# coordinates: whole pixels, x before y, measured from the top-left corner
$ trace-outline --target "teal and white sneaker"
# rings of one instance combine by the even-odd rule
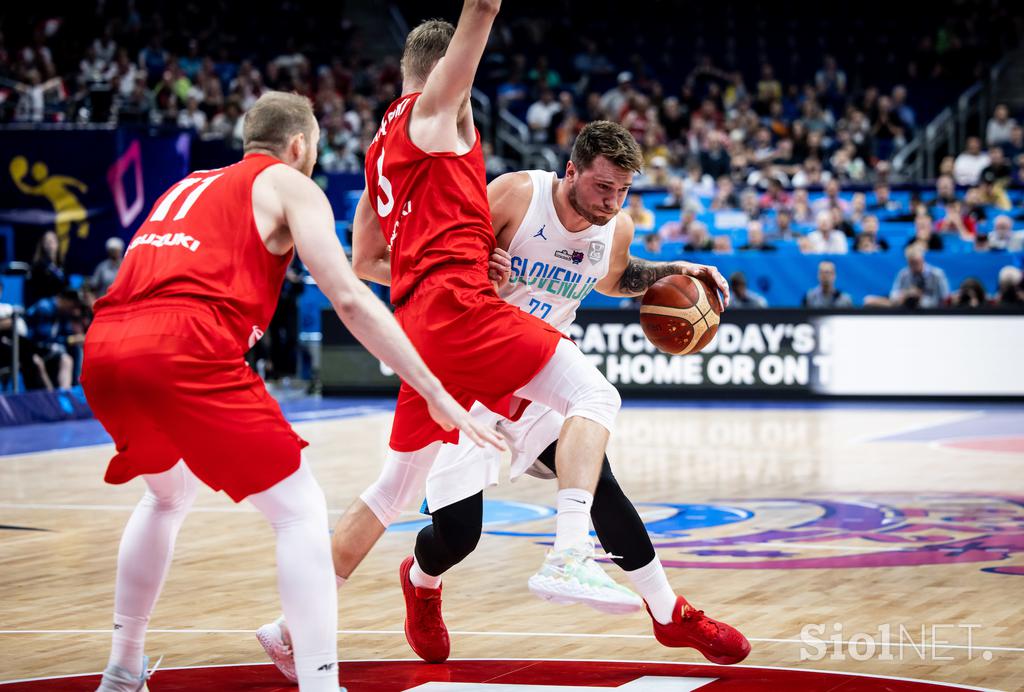
[[[147,680],[155,673],[162,660],[162,656],[154,665],[152,669],[148,669],[149,657],[143,656],[142,665],[142,672],[138,677],[121,666],[110,665],[104,670],[100,684],[96,692],[147,692]]]
[[[617,614],[639,611],[644,607],[642,599],[632,591],[614,581],[595,560],[595,550],[593,541],[589,539],[579,544],[561,551],[549,550],[539,571],[527,580],[530,591],[540,598],[557,603],[582,603],[603,612]]]

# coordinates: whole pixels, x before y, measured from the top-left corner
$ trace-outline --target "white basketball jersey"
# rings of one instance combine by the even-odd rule
[[[559,221],[553,204],[552,187],[556,174],[533,169],[527,172],[533,184],[533,193],[529,207],[509,246],[512,268],[510,282],[499,292],[503,299],[540,318],[566,334],[574,319],[580,302],[608,272],[615,218],[603,226],[592,226],[580,232],[569,232]]]

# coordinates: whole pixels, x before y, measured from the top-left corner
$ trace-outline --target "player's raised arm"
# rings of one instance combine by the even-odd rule
[[[675,274],[708,279],[716,284],[723,297],[723,306],[729,306],[730,294],[728,283],[716,267],[683,261],[669,262],[648,261],[631,255],[629,251],[635,232],[634,222],[627,214],[620,212],[617,219],[608,274],[597,284],[596,289],[605,295],[627,297],[642,295],[656,282],[662,278]]]
[[[389,366],[424,397],[431,409],[432,416],[446,429],[457,427],[478,444],[487,443],[504,450],[499,436],[478,423],[446,392],[440,382],[428,369],[388,309],[373,295],[352,270],[334,231],[333,213],[327,198],[311,179],[288,167],[276,165],[265,173],[269,185],[282,205],[284,219],[299,255],[347,328],[369,351]]]
[[[465,0],[455,31],[444,57],[440,60],[427,79],[416,107],[418,116],[428,118],[440,113],[456,115],[468,96],[494,20],[500,8],[501,0]]]
[[[370,204],[365,188],[356,207],[352,230],[352,265],[355,272],[361,279],[387,286],[391,285],[390,251],[380,226],[380,221]]]

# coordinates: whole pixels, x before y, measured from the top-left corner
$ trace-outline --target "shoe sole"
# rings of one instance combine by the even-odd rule
[[[282,667],[282,661],[288,661],[287,657],[277,653],[277,648],[273,636],[262,627],[256,631],[256,637],[259,642],[270,659],[285,678],[294,683],[297,682],[297,677],[294,673],[290,673]]]
[[[579,603],[608,614],[627,614],[643,610],[642,602],[634,604],[603,599],[593,596],[566,593],[555,588],[551,588],[537,582],[531,578],[528,583],[529,590],[540,599],[550,602],[567,605]]]

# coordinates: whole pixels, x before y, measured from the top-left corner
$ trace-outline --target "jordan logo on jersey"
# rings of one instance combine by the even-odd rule
[[[544,229],[546,228],[546,224],[545,224],[531,237],[535,238],[539,237],[544,240],[548,240],[544,234]]]

